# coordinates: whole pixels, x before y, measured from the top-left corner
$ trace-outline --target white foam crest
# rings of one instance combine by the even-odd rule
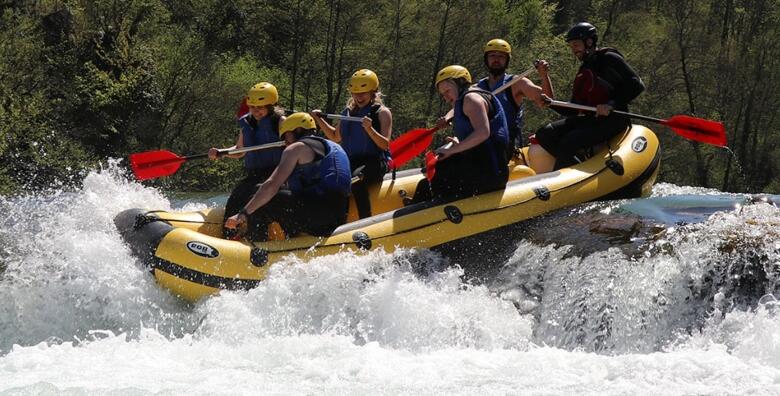
[[[661,238],[648,247],[643,257],[628,257],[615,247],[583,258],[569,255],[567,247],[546,246],[541,248],[523,241],[492,286],[504,298],[514,302],[521,312],[533,314],[537,321],[535,342],[563,348],[621,353],[658,351],[676,341],[679,335],[702,327],[713,310],[723,313],[754,306],[763,293],[774,293],[780,284],[780,238],[776,227],[780,222],[780,210],[772,205],[761,203],[744,206],[739,210],[715,213],[705,223],[666,228]]]
[[[743,310],[733,311],[722,315],[713,315],[707,321],[707,326],[687,337],[672,349],[676,350],[703,350],[715,348],[722,348],[729,351],[733,355],[747,361],[780,369],[780,335],[778,331],[780,327],[780,318],[777,310],[780,306],[774,296],[768,295],[765,299],[772,302],[761,303],[756,309],[747,311]]]
[[[91,173],[84,179],[82,188],[74,192],[55,191],[45,195],[34,195],[2,201],[6,215],[0,237],[4,242],[5,267],[0,285],[0,354],[14,343],[27,345],[46,340],[58,342],[84,336],[88,330],[111,329],[118,332],[138,329],[141,324],[167,326],[170,331],[183,326],[175,317],[182,314],[181,304],[151,282],[146,272],[138,267],[116,231],[112,221],[115,214],[126,208],[140,206],[166,207],[167,201],[156,191],[123,179],[115,163],[106,170]]]
[[[745,394],[770,395],[780,393],[780,370],[737,358],[721,347],[660,353],[609,356],[544,347],[525,350],[454,348],[418,352],[388,348],[375,341],[357,346],[349,336],[317,335],[273,336],[238,344],[188,336],[171,340],[153,331],[145,330],[140,336],[129,340],[123,333],[80,345],[69,343],[16,347],[0,360],[0,392],[63,394],[103,393],[122,394],[156,393],[179,394],[384,394],[562,394],[653,394],[676,395],[703,394]]]
[[[530,322],[519,315],[511,304],[492,295],[486,287],[466,285],[461,280],[462,270],[450,269],[421,277],[413,271],[409,259],[415,252],[401,252],[391,255],[376,251],[369,254],[359,255],[347,252],[313,259],[306,263],[291,257],[273,266],[267,279],[258,287],[247,292],[226,293],[203,304],[200,309],[206,316],[200,329],[201,335],[244,343],[249,339],[298,334],[334,334],[352,336],[358,344],[376,342],[386,346],[416,350],[435,349],[457,346],[480,348],[525,348],[531,333]]]
[[[653,185],[651,196],[654,197],[660,197],[678,195],[729,195],[729,194],[713,188],[709,188],[689,186],[679,186],[674,184],[661,182],[663,183],[657,183]],[[738,194],[730,194],[734,196]]]

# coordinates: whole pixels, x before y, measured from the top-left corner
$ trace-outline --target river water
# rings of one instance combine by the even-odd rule
[[[111,220],[126,208],[196,209],[217,203],[225,197],[170,200],[157,190],[126,180],[115,167],[87,175],[80,191],[52,191],[31,196],[0,199],[0,394],[415,394],[665,394],[780,394],[780,319],[775,294],[780,298],[780,209],[770,202],[709,190],[660,184],[649,199],[580,205],[530,223],[527,237],[509,237],[503,242],[514,251],[488,278],[476,283],[438,252],[409,250],[387,254],[380,251],[361,256],[347,252],[301,263],[291,258],[273,268],[267,281],[251,291],[226,292],[191,306],[161,290],[123,244]],[[576,241],[586,241],[590,249],[578,248]],[[548,233],[548,240],[538,238],[542,230]]]

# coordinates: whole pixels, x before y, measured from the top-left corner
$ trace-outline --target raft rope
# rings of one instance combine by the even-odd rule
[[[134,225],[134,229],[140,228],[150,223],[158,221],[173,222],[186,223],[201,224],[218,225],[222,225],[222,223],[218,222],[201,221],[193,220],[166,219],[146,214],[140,214],[136,216]]]

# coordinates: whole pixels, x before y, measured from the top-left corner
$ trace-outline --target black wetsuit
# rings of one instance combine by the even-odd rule
[[[626,62],[620,53],[610,48],[602,48],[589,55],[583,62],[575,80],[572,102],[592,106],[609,103],[616,110],[627,111],[629,103],[645,89],[644,84],[636,73]],[[612,113],[606,117],[596,117],[595,113],[563,108],[552,108],[567,118],[547,124],[536,132],[536,137],[540,145],[556,158],[555,170],[577,163],[574,156],[581,149],[588,148],[608,140],[627,129],[631,125],[628,117]]]

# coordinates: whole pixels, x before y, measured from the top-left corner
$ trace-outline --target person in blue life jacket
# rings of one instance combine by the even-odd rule
[[[360,219],[372,216],[371,206],[368,190],[369,185],[382,182],[384,175],[389,171],[388,164],[390,159],[389,144],[392,131],[392,112],[382,103],[378,76],[372,70],[362,69],[357,71],[351,76],[348,87],[350,94],[346,107],[340,114],[350,116],[362,117],[362,122],[348,121],[341,121],[335,127],[323,119],[321,110],[312,110],[312,114],[327,138],[340,144],[348,155],[353,172],[358,168],[363,167],[361,180],[352,184],[352,194],[355,200]]]
[[[598,37],[596,27],[586,21],[575,25],[567,33],[565,38],[575,57],[582,62],[574,81],[571,102],[584,105],[596,107],[596,113],[553,107],[555,111],[567,118],[550,123],[535,132],[538,144],[532,144],[529,148],[529,165],[538,173],[547,172],[575,164],[578,159],[574,157],[578,151],[600,144],[625,131],[631,125],[628,117],[614,113],[612,110],[628,111],[628,104],[644,91],[645,87],[641,79],[618,51],[612,48],[597,48]]]
[[[350,165],[347,155],[340,146],[326,139],[314,135],[316,124],[313,118],[307,113],[299,112],[291,115],[282,122],[279,128],[279,135],[287,144],[282,153],[280,162],[269,177],[240,211],[225,221],[225,228],[236,229],[243,224],[247,224],[246,238],[253,241],[264,241],[268,239],[268,226],[273,222],[278,222],[288,237],[303,232],[317,236],[327,236],[346,221],[351,181]]]
[[[525,108],[524,100],[531,100],[540,108],[545,108],[545,103],[542,94],[550,98],[555,97],[551,81],[548,75],[549,65],[546,60],[535,60],[534,65],[541,80],[541,87],[535,84],[528,77],[522,77],[521,81],[514,84],[508,89],[496,95],[502,106],[507,121],[509,136],[508,155],[510,159],[517,154],[517,150],[524,146],[522,132]],[[489,74],[477,82],[477,87],[487,91],[494,91],[512,80],[516,76],[506,72],[508,66],[512,57],[512,48],[507,41],[500,39],[492,39],[486,43],[483,49],[483,57],[484,63],[488,70]]]
[[[505,188],[508,178],[507,156],[508,132],[507,122],[499,100],[490,92],[471,86],[472,80],[469,72],[464,66],[452,65],[444,68],[436,74],[435,85],[441,97],[453,107],[453,128],[455,136],[445,138],[452,146],[435,150],[438,157],[435,173],[429,184],[426,178],[419,183],[412,203],[420,202],[432,198],[448,201],[472,196]]]
[[[238,119],[239,132],[235,145],[226,150],[230,150],[276,142],[280,141],[279,132],[279,125],[285,119],[283,110],[277,106],[279,95],[275,86],[267,82],[261,82],[249,89],[246,99],[249,111]],[[244,158],[244,166],[246,175],[233,189],[226,203],[224,220],[234,215],[245,205],[257,190],[260,183],[265,182],[280,162],[282,151],[281,147],[224,156],[232,158]],[[208,153],[210,159],[215,160],[221,158],[218,148],[211,148]],[[232,233],[225,228],[223,236],[230,237]]]

